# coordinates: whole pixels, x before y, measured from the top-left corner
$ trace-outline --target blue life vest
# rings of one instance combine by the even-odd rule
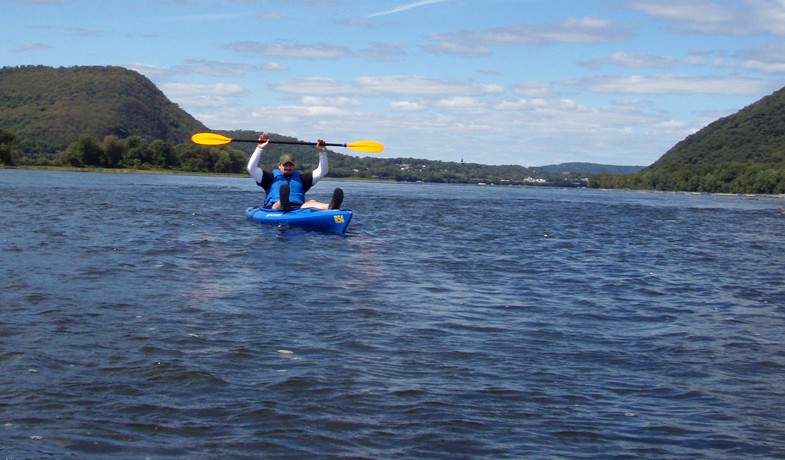
[[[280,187],[288,181],[290,190],[289,198],[290,202],[293,206],[297,206],[302,205],[305,201],[305,189],[299,172],[295,171],[288,180],[278,168],[272,171],[274,177],[273,181],[267,194],[264,207],[269,208],[280,199]]]

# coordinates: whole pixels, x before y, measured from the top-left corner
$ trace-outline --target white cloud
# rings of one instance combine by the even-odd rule
[[[368,96],[391,95],[426,96],[438,96],[459,94],[468,95],[477,95],[497,93],[504,91],[502,87],[492,84],[486,85],[470,82],[440,80],[416,76],[383,76],[379,77],[358,77],[349,84],[344,84],[332,79],[314,77],[310,78],[292,80],[287,82],[272,85],[273,90],[293,94],[304,94],[321,96],[342,94],[343,95],[361,95]]]
[[[550,97],[555,95],[555,91],[551,87],[550,83],[537,81],[528,81],[520,83],[514,87],[513,92],[516,94],[532,97]]]
[[[270,62],[272,63],[268,63],[260,65],[260,67],[262,70],[274,72],[285,71],[289,70],[291,68],[287,65],[278,63]]]
[[[398,42],[389,42],[385,43],[377,42],[373,42],[370,47],[366,48],[361,51],[361,54],[371,59],[386,61],[396,61],[406,55],[403,44]]]
[[[27,43],[18,48],[10,50],[10,51],[15,53],[30,52],[42,51],[51,48],[51,46],[40,42],[34,43]]]
[[[629,68],[672,68],[684,64],[696,65],[705,63],[704,61],[696,58],[680,59],[670,56],[645,55],[641,54],[631,54],[623,52],[615,52],[608,57],[589,60],[581,63],[587,67],[595,69],[605,65],[611,65]]]
[[[772,74],[785,74],[785,44],[771,44],[760,47],[741,50],[734,54],[733,59],[727,62],[720,62],[720,66],[725,66],[733,68],[739,68],[757,71]]]
[[[434,55],[442,55],[449,54],[470,57],[488,56],[494,54],[491,48],[486,46],[482,46],[470,43],[443,42],[436,44],[431,44],[422,46],[422,49]]]
[[[352,91],[352,87],[341,83],[336,80],[318,77],[312,77],[310,78],[298,79],[271,85],[271,89],[279,92],[291,94],[312,95],[324,96],[350,94]]]
[[[756,60],[747,60],[747,61],[731,64],[732,67],[737,67],[772,74],[785,74],[785,62],[780,62],[776,63],[772,62]]]
[[[456,96],[447,98],[436,101],[435,106],[438,107],[452,110],[477,112],[481,112],[485,110],[485,103],[476,97]]]
[[[746,96],[760,94],[769,90],[772,85],[771,81],[757,78],[737,76],[708,76],[686,75],[667,75],[645,76],[639,75],[637,76],[604,76],[592,77],[581,80],[581,84],[591,91],[602,93],[666,94],[683,94],[687,95],[698,94],[733,95]]]
[[[287,66],[275,63],[270,63],[258,65],[253,65],[242,63],[238,63],[214,61],[209,61],[202,59],[190,59],[181,64],[177,64],[169,68],[162,68],[153,65],[138,63],[132,64],[130,68],[147,76],[152,79],[171,78],[178,75],[201,75],[213,77],[236,78],[262,71],[270,72],[288,70]]]
[[[384,76],[382,77],[360,77],[355,80],[358,87],[362,90],[372,94],[395,94],[418,95],[442,95],[449,94],[476,95],[501,92],[501,88],[497,85],[484,85],[471,82],[455,81],[447,81],[415,76]]]
[[[747,2],[752,8],[751,29],[759,33],[768,33],[780,37],[785,37],[785,2],[782,0],[747,0]]]
[[[360,99],[347,97],[329,97],[331,98],[308,96],[304,96],[301,100],[304,105],[309,106],[329,106],[352,107],[361,105]]]
[[[469,31],[430,35],[428,38],[437,44],[426,45],[425,49],[437,54],[449,53],[470,56],[486,55],[491,53],[491,46],[508,46],[526,44],[544,44],[565,43],[586,44],[607,42],[623,40],[629,37],[629,32],[624,28],[614,24],[610,21],[602,18],[585,17],[583,18],[569,18],[555,24],[523,24],[507,26],[478,31]]]
[[[223,47],[241,54],[250,55],[258,55],[270,57],[292,59],[319,59],[332,60],[351,55],[352,51],[346,47],[322,44],[310,45],[288,44],[272,44],[250,41],[243,41],[228,44]]]
[[[390,106],[393,110],[400,111],[423,111],[427,110],[427,106],[419,102],[411,101],[390,101]]]
[[[732,6],[724,6],[715,1],[703,0],[697,0],[678,2],[664,2],[660,0],[634,0],[627,3],[629,8],[643,12],[655,18],[669,22],[674,30],[682,32],[723,35],[733,34],[738,35],[770,34],[781,37],[785,37],[785,5],[782,0],[746,0],[734,2],[730,2]]]
[[[248,91],[240,85],[219,83],[211,85],[192,84],[176,82],[165,82],[158,85],[162,91],[172,98],[176,98],[184,96],[219,96],[221,97],[242,95]]]
[[[743,33],[743,27],[738,20],[742,12],[736,9],[727,8],[707,0],[696,0],[677,2],[664,2],[660,0],[637,0],[626,3],[629,8],[638,10],[658,19],[671,23],[675,30],[705,33]]]
[[[232,63],[216,61],[209,61],[202,59],[190,59],[182,64],[173,66],[170,70],[172,74],[197,74],[214,76],[219,77],[238,77],[250,72],[254,71],[258,68],[252,65],[239,63]]]

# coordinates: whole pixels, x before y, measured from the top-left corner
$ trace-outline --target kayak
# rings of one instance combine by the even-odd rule
[[[324,210],[313,208],[306,208],[294,209],[285,213],[282,211],[256,207],[249,207],[246,211],[246,217],[253,220],[264,224],[290,226],[308,230],[342,234],[344,233],[350,222],[352,215],[352,211],[336,209],[332,210]]]

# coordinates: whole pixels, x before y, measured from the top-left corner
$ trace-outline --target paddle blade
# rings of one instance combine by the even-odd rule
[[[231,138],[215,133],[203,132],[205,133],[198,133],[193,135],[191,139],[194,143],[202,145],[223,145],[232,142]]]
[[[347,148],[364,152],[371,153],[378,153],[384,151],[384,146],[378,142],[372,141],[358,141],[354,142],[345,144]]]

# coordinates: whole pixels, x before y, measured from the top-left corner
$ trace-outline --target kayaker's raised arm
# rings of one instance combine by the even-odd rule
[[[250,176],[259,184],[262,182],[263,176],[263,172],[259,165],[263,149],[269,144],[270,136],[266,133],[259,136],[259,142],[247,165],[247,170]]]
[[[313,178],[313,184],[316,184],[319,180],[327,175],[329,168],[326,145],[325,141],[319,138],[316,146],[319,151],[319,162],[317,168],[312,172]]]
[[[263,149],[268,145],[270,140],[270,136],[266,133],[264,133],[260,135],[258,139],[259,141],[257,145],[258,148]]]

